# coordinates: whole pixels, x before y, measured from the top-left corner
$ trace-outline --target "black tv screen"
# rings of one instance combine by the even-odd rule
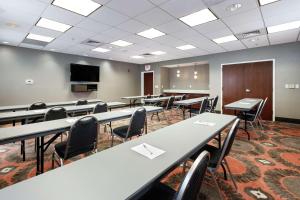
[[[70,80],[72,81],[89,82],[99,82],[99,67],[97,66],[86,65],[76,64],[71,64],[70,67],[71,76]]]

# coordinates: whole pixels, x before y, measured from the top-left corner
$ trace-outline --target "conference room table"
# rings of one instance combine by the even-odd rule
[[[56,198],[67,200],[100,199],[109,200],[115,200],[136,199],[146,192],[148,188],[172,169],[177,166],[195,153],[235,120],[237,116],[211,113],[204,113],[155,131],[151,133],[126,142],[63,166],[43,174],[10,186],[0,190],[0,199],[18,200],[22,199],[39,200],[52,200]],[[132,148],[145,143],[166,152],[153,159],[150,159],[132,150]]]
[[[7,112],[11,111],[13,112],[21,110],[28,110],[28,109],[30,106],[30,104],[26,104],[24,105],[16,105],[4,106],[0,106],[0,112]],[[47,107],[62,106],[75,105],[77,101],[64,101],[62,102],[53,102],[45,103]],[[88,104],[94,104],[102,101],[98,99],[90,99],[92,100],[87,100],[88,102]]]
[[[17,112],[4,112],[0,113],[0,122],[7,122],[19,120],[25,120],[25,125],[27,120],[31,118],[43,117],[45,114],[49,109],[40,109],[38,110],[16,111]],[[84,111],[89,112],[93,110],[96,104],[89,104],[85,105],[80,105],[74,106],[76,105],[70,106],[61,106],[65,108],[67,113],[86,112]],[[110,111],[113,108],[117,108],[121,107],[126,106],[126,104],[122,102],[107,102],[107,104]]]
[[[159,97],[144,99],[144,102],[147,103],[154,103],[152,104],[164,101],[169,100],[171,96],[165,96],[163,97]],[[182,98],[182,96],[174,96],[177,100]]]
[[[140,99],[144,99],[148,97],[144,95],[145,96],[141,95],[143,96],[131,96],[121,97],[121,99],[129,100],[129,104],[130,108],[134,105],[135,105],[136,101]],[[160,95],[149,95],[152,97],[157,97]]]
[[[44,173],[44,153],[52,142],[60,135],[58,134],[69,130],[70,128],[75,122],[75,121],[81,117],[71,117],[63,119],[55,120],[23,125],[24,126],[16,126],[4,128],[0,128],[0,145],[36,138],[37,140],[37,153],[36,157],[37,161],[37,174]],[[131,117],[133,113],[137,108],[131,108],[127,109],[123,109],[109,112],[94,114],[89,115],[94,116],[98,121],[99,124],[102,124],[127,118]],[[158,112],[162,111],[161,107],[148,106],[144,106],[147,113]],[[45,137],[49,135],[54,136],[45,143]],[[147,123],[145,123],[145,131],[147,134]]]
[[[179,101],[175,101],[174,104],[175,105],[181,106],[182,108],[183,115],[183,119],[185,119],[185,116],[186,108],[190,109],[191,112],[192,106],[193,105],[198,104],[203,101],[203,100],[207,98],[210,101],[214,99],[214,97],[204,96],[206,97],[193,98]],[[190,118],[192,115],[190,111],[190,113]]]
[[[230,110],[234,110],[236,116],[237,112],[238,111],[239,111],[243,113],[245,118],[244,130],[248,135],[248,140],[250,140],[250,135],[247,129],[247,118],[246,116],[247,112],[251,111],[252,110],[256,107],[258,106],[258,104],[263,100],[259,98],[245,98],[231,103],[224,106],[224,108]]]

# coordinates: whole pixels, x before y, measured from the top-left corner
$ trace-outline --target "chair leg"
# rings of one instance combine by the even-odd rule
[[[23,161],[27,160],[26,159],[25,146],[25,140],[22,140],[21,143],[21,153]]]
[[[226,181],[227,179],[227,172],[225,167],[223,163],[221,163],[221,166],[223,170],[224,178]]]
[[[182,169],[182,175],[184,175],[186,170],[187,165],[187,161],[186,160],[183,164]]]
[[[220,188],[216,179],[216,176],[214,175],[214,171],[213,173],[209,168],[208,171],[210,173],[213,180],[217,188],[220,199],[223,199],[222,196]]]
[[[55,155],[53,151],[52,156],[52,169],[54,169],[54,163]]]
[[[58,159],[60,160],[60,166],[63,166],[64,164],[63,159],[62,158]]]
[[[111,136],[111,147],[113,147],[114,137],[113,133]]]
[[[231,179],[233,183],[236,190],[238,189],[237,185],[233,176],[230,169],[228,164],[226,158],[224,158],[224,162],[227,168]]]

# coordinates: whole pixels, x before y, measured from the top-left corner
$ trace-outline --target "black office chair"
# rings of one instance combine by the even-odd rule
[[[106,112],[108,111],[108,107],[107,103],[103,102],[101,102],[97,104],[96,105],[93,110],[93,114],[102,113]],[[111,133],[112,131],[111,122],[110,122],[107,124],[105,124],[105,132],[106,130],[106,126],[108,125],[110,127]]]
[[[126,139],[130,139],[134,136],[138,136],[143,134],[146,120],[146,112],[145,108],[141,107],[134,112],[131,118],[129,125],[122,126],[120,127],[114,128],[111,134],[111,146],[113,146],[114,138],[114,136],[116,136],[120,137],[123,141],[124,142],[128,140]]]
[[[201,103],[200,108],[199,110],[192,109],[189,111],[193,114],[197,114],[195,115],[200,114],[201,114],[207,111],[207,109],[209,102],[207,98],[206,98],[201,102],[199,103]]]
[[[37,102],[32,104],[31,104],[28,109],[29,110],[33,110],[46,109],[47,107],[45,103],[41,102]],[[29,119],[25,121],[26,120],[22,120],[22,124],[29,124],[34,123],[41,122],[43,121],[43,117],[34,117],[36,118]],[[25,140],[21,140],[21,154],[24,162],[26,159],[25,144]],[[36,142],[34,143],[36,144]],[[34,146],[36,147],[36,145]]]
[[[153,97],[151,95],[147,95],[145,99],[151,99]],[[152,103],[150,102],[144,102],[144,105],[152,105]]]
[[[88,115],[87,114],[89,113],[86,111],[82,112],[73,112],[71,116],[73,117],[78,116]],[[79,100],[74,104],[77,106],[83,105],[87,105],[88,103],[88,101],[86,100]]]
[[[79,100],[74,104],[77,105],[87,105],[88,103],[88,101],[86,100]]]
[[[240,121],[239,119],[236,119],[231,128],[227,136],[224,141],[223,146],[220,148],[215,147],[208,144],[206,145],[190,158],[193,160],[195,160],[199,154],[201,152],[205,150],[209,152],[211,157],[210,161],[208,165],[208,172],[210,172],[215,183],[218,189],[218,191],[221,198],[221,194],[219,186],[216,180],[215,174],[220,166],[222,167],[224,174],[224,178],[227,179],[227,174],[225,166],[227,167],[229,174],[234,185],[235,189],[237,189],[237,186],[231,172],[228,164],[226,158],[230,152],[233,143],[238,130],[239,125]]]
[[[46,113],[44,117],[44,121],[49,121],[61,119],[67,118],[67,113],[65,108],[63,107],[54,107],[50,109],[46,112]],[[61,142],[63,139],[63,135],[64,134],[60,133],[58,134],[57,134],[53,137],[52,141],[53,141],[60,135],[61,137]]]
[[[160,182],[154,185],[145,195],[140,198],[140,200],[197,200],[205,174],[209,161],[209,154],[207,151],[203,151],[197,158],[188,172],[180,186],[178,192],[177,192],[168,186]]]
[[[217,96],[215,97],[214,98],[211,105],[208,105],[207,110],[208,112],[215,113],[215,109],[217,105],[218,101],[218,98],[220,97]]]
[[[81,154],[91,152],[97,152],[97,144],[98,126],[97,119],[94,117],[90,116],[86,116],[77,120],[72,126],[68,135],[68,137],[67,141],[62,142],[55,145],[54,148],[55,149],[52,155],[52,168],[54,168],[54,162],[56,161],[58,165],[63,166],[65,160],[66,160]],[[58,158],[59,162],[55,159]]]

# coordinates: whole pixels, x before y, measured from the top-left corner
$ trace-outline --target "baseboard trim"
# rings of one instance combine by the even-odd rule
[[[275,117],[275,121],[284,122],[292,123],[296,124],[300,124],[300,119],[287,118],[279,117]]]

